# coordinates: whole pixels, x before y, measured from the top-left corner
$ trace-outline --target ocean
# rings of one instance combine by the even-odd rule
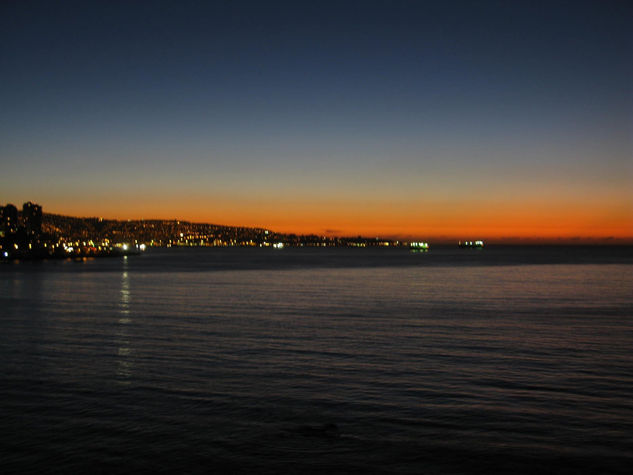
[[[376,473],[393,474],[530,473],[628,473],[633,463],[633,247],[599,246],[489,246],[482,250],[435,247],[423,254],[403,249],[286,248],[282,250],[228,248],[150,249],[140,256],[72,261],[11,262],[0,264],[0,473],[135,473]]]

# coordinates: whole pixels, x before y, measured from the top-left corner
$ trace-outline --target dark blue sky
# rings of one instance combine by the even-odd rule
[[[553,208],[576,216],[574,233],[601,226],[618,235],[630,228],[632,164],[632,3],[623,1],[567,2],[63,2],[4,2],[0,8],[0,159],[2,167],[0,201],[39,200],[52,211],[127,217],[183,215],[191,219],[307,229],[312,221],[315,231],[355,223],[359,228],[393,233],[426,232],[423,222],[449,233],[465,219],[459,213],[451,217],[450,209],[469,197],[500,212],[501,221],[481,216],[492,234],[502,234],[509,211],[499,205],[505,202],[529,214],[536,235],[539,215]],[[597,208],[585,220],[577,203],[590,194]],[[429,215],[403,212],[402,207],[412,203],[419,208],[442,210]],[[556,217],[544,216],[542,234],[549,234]]]

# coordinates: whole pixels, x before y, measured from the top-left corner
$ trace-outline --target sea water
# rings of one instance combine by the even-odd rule
[[[130,473],[142,471],[173,473],[627,473],[633,463],[633,249],[629,247],[490,247],[481,250],[446,247],[419,254],[403,249],[151,249],[140,256],[74,261],[13,262],[0,264],[0,472],[5,473]]]

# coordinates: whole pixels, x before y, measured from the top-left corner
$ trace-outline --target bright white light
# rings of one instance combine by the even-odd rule
[[[284,246],[284,244],[282,243],[277,243],[273,244],[273,247],[279,249],[283,248]]]
[[[9,256],[8,252],[5,251],[4,253],[4,257],[8,257]]]
[[[143,251],[146,249],[146,245],[145,244],[141,244],[140,246],[140,250]]]
[[[128,245],[127,244],[123,244],[122,249],[123,247],[124,252],[125,251],[128,249]]]

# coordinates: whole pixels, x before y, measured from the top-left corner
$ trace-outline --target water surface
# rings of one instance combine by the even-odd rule
[[[4,263],[0,268],[0,406],[2,471],[65,473],[88,470],[121,474],[143,469],[167,472],[342,473],[461,473],[470,472],[625,473],[633,462],[633,251],[626,247],[492,247],[477,251],[442,248],[418,254],[398,249],[153,249],[138,257],[89,260]]]

